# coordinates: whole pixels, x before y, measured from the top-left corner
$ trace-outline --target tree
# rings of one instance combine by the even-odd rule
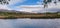
[[[47,0],[47,2],[52,2],[52,0]]]
[[[45,0],[43,1],[44,5],[44,9],[47,5],[47,1]]]
[[[60,1],[60,0],[59,0],[59,1]]]
[[[0,4],[9,4],[9,1],[11,0],[0,0]]]
[[[53,1],[51,0],[45,0],[43,1],[44,5],[44,8],[48,6],[47,4]]]

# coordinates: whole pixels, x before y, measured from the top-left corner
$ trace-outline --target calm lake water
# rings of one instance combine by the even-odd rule
[[[31,19],[27,18],[23,19],[24,18],[20,19],[0,19],[0,28],[60,28],[60,19]]]

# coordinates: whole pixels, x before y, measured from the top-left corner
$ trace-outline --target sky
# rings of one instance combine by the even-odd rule
[[[5,19],[7,20],[1,19],[0,20],[0,28],[60,28],[60,19],[30,19],[26,18],[28,19],[11,19],[13,20],[9,19]],[[51,5],[47,8],[43,8],[42,9],[43,5],[41,5],[43,0],[11,0],[9,3],[9,5],[0,5],[0,9],[4,9],[13,10],[23,11],[28,12],[35,12],[40,13],[41,12],[45,12],[46,10],[51,12],[54,11],[59,11],[60,9],[60,5],[58,1],[58,5],[56,5],[52,3],[50,4],[52,5],[48,4]],[[25,7],[23,6],[28,7],[39,7],[41,8],[36,8],[34,9],[35,8],[31,9],[23,8],[20,7]],[[53,8],[53,6],[54,6],[54,7]]]
[[[27,6],[34,5],[39,5],[37,4],[41,3],[41,5],[43,0],[11,0],[10,5],[9,3],[8,7],[14,10],[22,11],[32,12],[33,10],[34,9],[31,9],[27,10],[29,9],[24,9],[20,8],[20,6],[25,5],[29,5]],[[31,11],[29,11],[29,10],[30,10]],[[34,11],[35,11],[36,10],[34,10]]]
[[[27,6],[34,5],[42,4],[42,1],[44,0],[10,0],[9,3],[9,5],[0,5],[1,7],[0,8],[2,8],[6,9],[7,8],[9,10],[16,10],[21,11],[25,11],[29,12],[27,11],[32,12],[33,10],[32,8],[31,11],[29,11],[30,9],[29,10],[25,9],[23,9],[19,6],[25,5],[29,5]],[[3,6],[4,6],[4,7],[3,8]],[[35,10],[34,9],[34,11],[35,11]]]
[[[46,8],[43,8],[43,4],[42,6],[43,0],[10,0],[9,3],[9,5],[0,5],[1,7],[0,8],[2,8],[10,10],[14,10],[27,12],[40,13],[45,12],[56,12],[56,10],[59,11],[60,9],[60,3],[59,5],[60,2],[56,3],[58,4],[56,5],[53,3],[52,2],[47,5],[50,7]],[[41,7],[39,8],[34,8],[30,9],[26,8],[20,8],[23,7]],[[55,10],[54,11],[54,9],[55,9]],[[47,10],[48,11],[46,11],[46,10]]]

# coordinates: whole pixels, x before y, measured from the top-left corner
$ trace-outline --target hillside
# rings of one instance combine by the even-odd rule
[[[10,19],[21,18],[40,18],[38,19],[43,18],[60,18],[60,12],[53,13],[49,12],[43,13],[35,13],[23,12],[12,10],[0,10],[0,19]]]

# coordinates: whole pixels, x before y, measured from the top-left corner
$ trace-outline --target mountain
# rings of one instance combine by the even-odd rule
[[[34,13],[27,12],[19,11],[13,10],[1,9],[0,8],[0,12],[8,12],[17,13],[28,14],[32,14]]]

